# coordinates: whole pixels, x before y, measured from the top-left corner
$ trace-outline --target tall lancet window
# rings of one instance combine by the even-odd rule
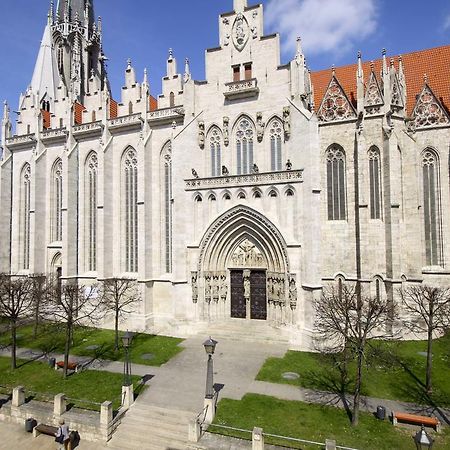
[[[271,171],[278,171],[282,170],[282,138],[283,128],[280,121],[276,119],[271,122],[269,127],[270,133],[270,143],[271,165]]]
[[[138,272],[138,201],[137,197],[138,189],[138,164],[136,151],[130,147],[125,151],[123,162],[123,174],[124,206],[124,222],[125,250],[125,270],[128,272]]]
[[[31,180],[31,168],[29,164],[25,164],[22,171],[21,180],[21,205],[20,209],[21,213],[20,222],[21,222],[22,260],[22,269],[29,269],[30,263],[30,216]]]
[[[171,142],[168,142],[164,147],[161,154],[161,173],[163,190],[162,191],[162,214],[163,218],[162,222],[163,226],[164,244],[164,250],[162,253],[164,256],[164,268],[167,273],[172,273],[172,193],[172,154]]]
[[[57,159],[53,166],[51,178],[52,183],[51,190],[51,241],[62,241],[62,231],[63,227],[62,220],[62,204],[63,192],[62,163],[61,159]]]
[[[98,195],[97,184],[98,164],[97,155],[95,152],[91,152],[86,161],[85,174],[85,199],[86,211],[85,215],[86,219],[86,269],[89,271],[97,271],[97,266],[96,262],[97,260],[97,201]]]
[[[346,220],[346,192],[345,169],[345,154],[342,148],[338,145],[332,145],[328,150],[326,155],[327,167],[327,192],[328,214],[328,220]]]
[[[424,204],[424,220],[426,256],[426,265],[440,265],[442,262],[440,216],[440,195],[438,161],[437,155],[430,149],[426,149],[423,154],[422,164],[423,168],[423,182]]]
[[[211,176],[215,177],[221,175],[221,137],[220,130],[215,126],[210,133],[209,139],[210,145],[210,152],[211,172]]]
[[[369,172],[370,194],[370,215],[371,219],[381,219],[381,187],[380,178],[380,153],[377,147],[371,147],[368,153],[369,165]]]
[[[237,126],[236,139],[237,161],[237,171],[238,175],[251,173],[253,166],[253,145],[254,133],[253,126],[249,119],[245,118],[242,118]]]

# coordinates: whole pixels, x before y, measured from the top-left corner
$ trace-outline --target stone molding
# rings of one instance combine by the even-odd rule
[[[147,117],[147,121],[151,124],[160,123],[158,124],[170,123],[175,120],[176,121],[184,118],[185,114],[184,108],[180,106],[164,108],[148,112]]]
[[[257,85],[257,78],[253,78],[248,80],[244,80],[227,83],[225,83],[226,91],[225,89],[224,95],[226,99],[243,98],[255,96],[259,93],[259,89]]]

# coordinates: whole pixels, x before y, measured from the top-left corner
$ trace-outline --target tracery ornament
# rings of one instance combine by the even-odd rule
[[[237,16],[233,25],[232,36],[234,45],[238,51],[242,51],[246,44],[249,38],[249,25],[245,17],[241,12]]]
[[[415,128],[423,128],[441,125],[447,125],[450,123],[448,115],[437,98],[435,96],[428,84],[425,85],[419,97],[413,112],[414,124]]]
[[[253,139],[254,133],[253,126],[249,119],[245,118],[241,119],[238,125],[238,129],[236,134],[237,156],[237,171],[238,175],[251,173],[251,168],[253,165]]]
[[[282,171],[282,142],[283,126],[279,119],[274,119],[270,124],[269,131],[270,135],[271,171]]]
[[[365,99],[365,107],[368,114],[376,114],[380,112],[381,108],[384,104],[383,95],[375,73],[372,71],[370,76],[369,81],[366,92]]]
[[[211,169],[211,175],[214,177],[221,175],[221,159],[222,161],[221,154],[221,135],[220,130],[215,126],[210,133],[209,137],[210,147]]]
[[[395,77],[392,84],[392,90],[391,105],[397,110],[402,109],[404,106],[401,89],[397,76],[395,76]]]
[[[318,112],[318,117],[320,121],[325,122],[339,121],[343,120],[356,118],[356,112],[348,99],[343,89],[335,76],[333,75],[321,105]]]

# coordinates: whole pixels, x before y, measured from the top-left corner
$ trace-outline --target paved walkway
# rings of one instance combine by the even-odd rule
[[[53,437],[43,435],[33,438],[32,434],[25,432],[24,427],[19,425],[0,422],[0,450],[11,450],[15,449],[34,450],[55,450],[56,445]],[[82,441],[76,450],[98,450],[107,448],[106,446],[98,442],[94,443],[90,442]]]

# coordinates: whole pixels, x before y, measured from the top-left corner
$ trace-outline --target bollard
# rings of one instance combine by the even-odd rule
[[[134,402],[134,387],[132,384],[128,386],[122,386],[122,405],[125,409],[129,409],[130,407]]]
[[[113,411],[112,402],[108,401],[106,401],[101,404],[100,417],[100,424],[101,426],[105,426],[107,427],[109,425],[113,418]]]
[[[24,388],[23,386],[19,386],[13,389],[12,398],[12,406],[15,407],[19,407],[25,403],[25,395]]]
[[[325,443],[326,445],[325,449],[328,450],[336,450],[336,442],[335,440],[331,440],[327,439]]]
[[[264,440],[263,429],[256,427],[253,429],[252,436],[252,450],[264,450]]]
[[[64,394],[56,394],[54,398],[54,414],[55,416],[59,416],[63,415],[66,411],[67,410],[66,405],[66,398]]]
[[[188,438],[189,442],[193,442],[195,443],[199,442],[201,435],[201,430],[200,423],[196,420],[189,423],[189,434]]]

